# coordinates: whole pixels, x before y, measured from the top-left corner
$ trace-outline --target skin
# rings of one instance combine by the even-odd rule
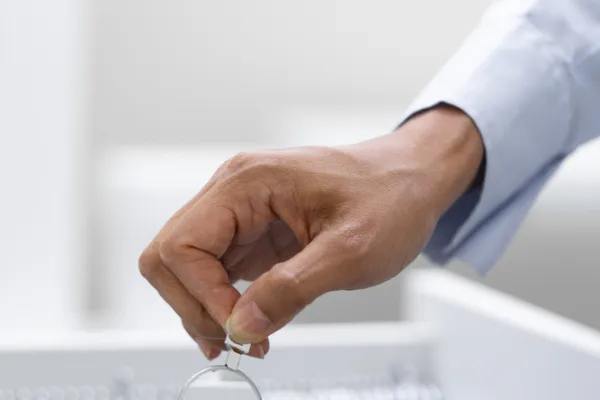
[[[416,258],[432,233],[440,217],[473,183],[484,157],[484,149],[480,134],[470,118],[457,109],[441,105],[412,118],[394,132],[355,145],[335,147],[303,147],[237,155],[222,165],[203,189],[171,218],[140,257],[140,272],[182,319],[183,326],[209,359],[215,359],[224,348],[225,330],[237,343],[252,343],[251,356],[262,358],[269,351],[268,337],[291,321],[298,313],[320,296],[331,291],[365,289],[382,283],[394,277]],[[242,295],[232,286],[239,279],[253,282]]]

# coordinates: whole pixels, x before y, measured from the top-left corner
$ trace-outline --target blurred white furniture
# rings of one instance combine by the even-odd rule
[[[438,386],[446,400],[529,400],[534,399],[561,400],[565,399],[596,400],[600,394],[600,381],[596,378],[600,367],[600,333],[446,272],[435,270],[409,272],[405,290],[411,321],[383,323],[289,326],[273,336],[271,351],[265,360],[243,359],[240,367],[267,393],[286,390],[300,395],[295,399],[312,398],[306,394],[310,389],[331,387],[359,389],[404,380],[408,377],[428,389],[429,397],[412,397],[416,399],[441,399],[432,395]],[[194,345],[181,333],[163,333],[143,331],[113,331],[94,334],[75,334],[60,336],[13,337],[4,334],[0,339],[0,388],[5,395],[19,398],[18,387],[31,400],[43,397],[52,400],[56,397],[45,395],[50,392],[60,395],[61,391],[90,400],[112,398],[145,400],[172,399],[178,387],[194,372],[207,365]],[[238,385],[235,381],[223,380],[208,386],[212,389]]]
[[[10,329],[39,330],[67,329],[78,326],[85,308],[84,265],[87,245],[85,224],[84,193],[88,169],[86,105],[86,0],[2,0],[0,4],[0,146],[0,181],[2,185],[0,203],[0,251],[2,258],[0,269],[0,332]]]
[[[537,399],[597,399],[600,395],[600,382],[597,378],[600,367],[600,333],[592,329],[478,284],[440,270],[425,270],[411,275],[407,281],[406,308],[413,319],[433,322],[437,337],[435,364],[440,380],[448,399],[488,399],[493,400],[512,399],[516,400]]]

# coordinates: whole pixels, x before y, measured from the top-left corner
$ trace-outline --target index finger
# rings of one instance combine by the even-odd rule
[[[168,267],[194,298],[203,305],[214,320],[225,329],[227,320],[241,293],[231,284],[227,271],[217,258],[227,250],[236,233],[236,222],[234,214],[225,207],[218,206],[203,197],[198,200],[182,217],[160,245],[159,252],[164,265]]]

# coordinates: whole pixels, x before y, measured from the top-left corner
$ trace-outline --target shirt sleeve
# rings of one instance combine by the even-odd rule
[[[494,266],[503,253],[544,186],[565,158],[579,146],[600,134],[600,0],[505,0],[496,2],[484,15],[478,26],[408,109],[404,121],[416,113],[443,103],[454,105],[471,117],[479,129],[485,146],[486,160],[484,180],[481,189],[467,192],[442,217],[424,252],[434,263],[443,264],[458,258],[485,274]]]

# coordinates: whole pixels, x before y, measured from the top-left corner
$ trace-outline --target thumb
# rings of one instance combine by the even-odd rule
[[[227,330],[233,340],[239,343],[259,343],[291,321],[295,316],[318,297],[325,293],[338,289],[342,283],[340,277],[340,259],[335,255],[340,253],[334,240],[324,233],[316,238],[303,250],[288,261],[275,265],[272,269],[260,276],[243,294],[237,302],[227,323]]]

